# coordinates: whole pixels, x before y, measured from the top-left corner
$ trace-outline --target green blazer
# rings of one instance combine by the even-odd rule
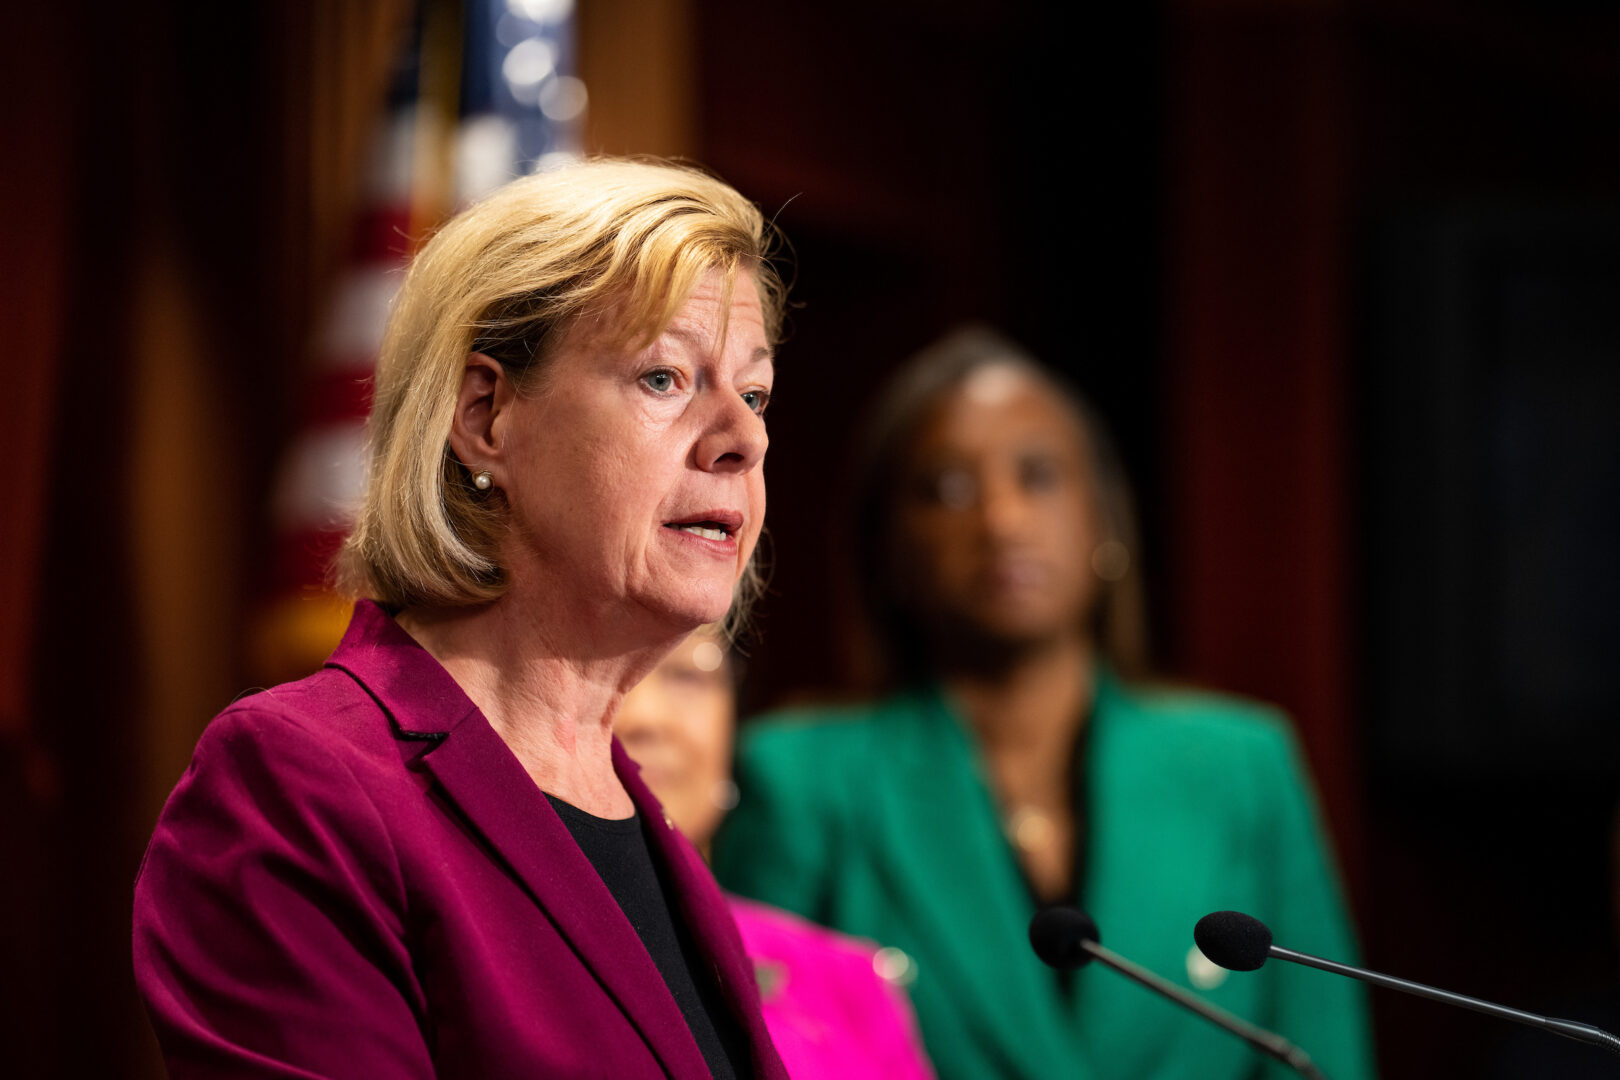
[[[1094,963],[1080,971],[1070,991],[1032,953],[1026,934],[1035,906],[1005,836],[971,737],[941,692],[931,690],[865,706],[788,711],[746,726],[737,751],[741,799],[716,840],[714,868],[726,887],[908,953],[915,976],[911,992],[928,1051],[942,1080],[1025,1077],[1070,1080],[1216,1080],[1294,1075],[1213,1026]],[[1214,910],[1242,910],[1269,924],[1279,945],[1354,963],[1354,940],[1293,737],[1282,715],[1248,702],[1205,694],[1128,688],[1103,675],[1092,713],[1090,760],[1091,851],[1080,905],[1094,917],[1107,946],[1299,1044],[1332,1080],[1362,1080],[1373,1075],[1365,995],[1352,980],[1275,961],[1253,973],[1223,973],[1195,952],[1191,932],[1198,918]]]

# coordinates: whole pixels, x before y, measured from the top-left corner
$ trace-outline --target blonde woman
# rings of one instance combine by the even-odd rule
[[[452,221],[420,252],[402,287],[376,374],[370,488],[338,569],[358,600],[346,637],[320,673],[237,701],[212,721],[160,819],[136,887],[135,972],[173,1077],[783,1077],[736,928],[701,858],[668,823],[611,734],[622,696],[696,626],[724,618],[747,580],[764,513],[765,416],[783,299],[760,213],[729,187],[694,170],[600,160],[517,181]]]

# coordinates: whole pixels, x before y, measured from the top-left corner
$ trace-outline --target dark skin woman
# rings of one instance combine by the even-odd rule
[[[1116,949],[1297,1040],[1336,1078],[1371,1075],[1364,1002],[1359,990],[1274,971],[1229,980],[1191,946],[1192,925],[1211,909],[1245,909],[1326,955],[1352,955],[1355,947],[1303,765],[1286,719],[1257,703],[1164,687],[1148,680],[1130,494],[1104,431],[1085,402],[1005,339],[982,329],[958,332],[905,365],[875,409],[859,455],[853,535],[857,581],[886,677],[881,697],[863,706],[796,709],[744,727],[737,757],[741,801],[715,845],[715,868],[727,887],[906,951],[917,964],[913,996],[927,1047],[941,1077],[1138,1077],[1233,1080],[1264,1075],[1265,1063],[1202,1022],[1090,968],[1064,980],[1030,952],[1025,930],[1038,908],[1057,901],[1086,907]]]

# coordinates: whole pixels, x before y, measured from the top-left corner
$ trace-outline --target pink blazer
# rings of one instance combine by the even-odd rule
[[[778,1051],[795,1080],[933,1080],[934,1074],[923,1050],[914,1014],[902,990],[891,984],[877,971],[878,946],[822,927],[789,912],[730,895],[731,909],[745,946],[761,976],[764,1017]]]
[[[211,722],[160,818],[136,883],[133,952],[136,978],[173,1077],[566,1078],[707,1077],[706,1064],[659,972],[615,901],[521,764],[445,670],[378,606],[361,602],[342,643],[320,673],[238,700]],[[654,856],[668,868],[677,904],[752,1045],[756,1076],[787,1077],[764,1026],[753,971],[721,894],[700,857],[668,822],[617,742],[614,766],[650,829]]]

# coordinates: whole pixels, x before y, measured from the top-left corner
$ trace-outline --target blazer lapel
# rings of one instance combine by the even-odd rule
[[[711,873],[696,850],[674,826],[639,775],[640,771],[615,737],[613,748],[615,768],[648,828],[655,855],[668,870],[682,918],[713,969],[709,973],[693,972],[694,978],[711,974],[717,979],[728,1008],[750,1039],[756,1077],[786,1077],[764,1022],[753,965],[748,958],[728,906]]]
[[[707,1076],[706,1063],[658,969],[606,886],[520,762],[447,672],[379,607],[361,604],[348,637],[327,663],[351,673],[386,710],[401,738],[431,744],[416,760],[504,863],[635,1026],[670,1076]],[[359,628],[370,631],[366,640],[351,641]]]
[[[981,1027],[979,1039],[998,1047],[1008,1075],[1037,1077],[1060,1061],[1070,1076],[1083,1060],[1072,1021],[1061,1011],[1053,974],[1034,957],[1026,932],[1035,908],[1000,829],[999,818],[968,736],[943,696],[936,694],[912,700],[891,730],[892,783],[872,785],[877,827],[900,831],[882,846],[897,855],[890,887],[914,934],[929,945],[927,952],[936,970],[918,975],[949,984],[951,994],[972,1000],[964,1015]]]

